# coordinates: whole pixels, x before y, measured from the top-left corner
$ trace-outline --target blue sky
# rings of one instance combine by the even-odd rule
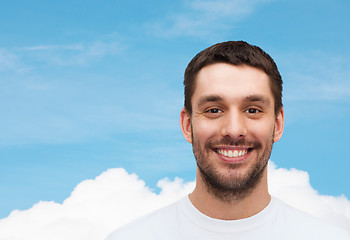
[[[342,194],[350,199],[350,159],[347,152],[350,132],[349,122],[350,110],[347,102],[350,98],[350,48],[349,44],[350,30],[350,2],[343,0],[306,1],[264,0],[126,1],[1,1],[0,6],[0,184],[0,218],[5,218],[13,209],[26,209],[40,201],[50,201],[61,202],[68,197],[79,182],[95,177],[107,169],[120,167],[135,173],[157,192],[156,184],[159,179],[179,177],[190,182],[195,178],[195,163],[190,146],[183,138],[178,124],[179,114],[183,104],[183,73],[187,64],[197,52],[215,43],[230,40],[245,40],[266,50],[276,61],[284,80],[285,131],[282,140],[275,145],[271,158],[279,167],[300,169],[308,172],[312,186],[321,194],[337,196]]]

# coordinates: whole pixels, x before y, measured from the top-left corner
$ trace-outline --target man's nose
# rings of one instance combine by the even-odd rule
[[[222,120],[221,131],[221,135],[225,137],[226,136],[228,136],[235,139],[236,138],[241,138],[247,135],[247,131],[246,122],[244,118],[243,114],[238,111],[233,111],[235,112],[227,112]]]

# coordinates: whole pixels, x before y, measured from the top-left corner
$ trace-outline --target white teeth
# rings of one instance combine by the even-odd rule
[[[237,157],[240,157],[244,155],[249,151],[245,150],[233,150],[235,151],[229,150],[217,150],[218,153],[225,156],[226,157],[231,157],[229,158],[235,157],[233,158]]]

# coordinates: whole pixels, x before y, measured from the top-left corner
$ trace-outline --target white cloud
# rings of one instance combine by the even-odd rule
[[[169,13],[165,18],[158,21],[147,24],[147,26],[155,35],[165,37],[189,36],[196,37],[207,37],[215,32],[219,32],[231,29],[234,27],[232,23],[239,20],[253,12],[260,4],[274,0],[196,0],[194,1],[185,1],[185,7],[182,11],[174,13]]]
[[[343,195],[335,197],[336,196],[331,196],[321,195],[310,185],[309,176],[307,172],[295,169],[288,170],[283,168],[277,168],[271,161],[269,168],[269,192],[282,200],[297,208],[323,219],[348,230],[350,229],[350,201]]]
[[[140,132],[169,129],[178,131],[177,121],[182,102],[181,92],[160,84],[147,83],[147,92],[141,84],[136,88],[131,85],[110,83],[101,79],[95,79],[87,81],[73,81],[69,79],[60,81],[28,81],[22,84],[8,84],[6,92],[0,96],[0,107],[8,113],[0,119],[0,145],[7,146],[22,144],[49,144],[74,143],[108,138],[124,131],[136,131]],[[30,88],[26,85],[30,84]]]
[[[325,50],[319,51],[312,50],[303,52],[290,52],[280,53],[277,60],[284,83],[284,88],[283,99],[288,123],[300,121],[300,119],[311,121],[319,122],[331,116],[332,121],[337,118],[347,119],[348,110],[346,103],[350,97],[350,72],[348,67],[350,63],[349,59],[339,54],[334,53],[330,53]],[[332,115],[328,114],[332,112]]]
[[[205,13],[207,15],[214,15],[222,17],[243,16],[251,13],[256,6],[261,3],[268,2],[270,1],[268,0],[233,0],[235,1],[229,0],[196,0],[191,2],[190,6],[195,10]]]
[[[294,52],[281,54],[278,60],[280,66],[283,70],[282,75],[285,81],[285,99],[293,101],[328,101],[347,100],[350,96],[350,83],[349,78],[350,72],[348,67],[349,65],[349,59],[339,55],[333,54],[331,55],[324,51],[311,51],[307,52],[299,53]]]
[[[6,50],[2,49],[0,49],[0,72],[11,69],[13,69],[17,64],[18,59],[17,56],[11,53]]]
[[[103,239],[109,232],[135,218],[178,199],[190,192],[194,187],[194,182],[185,182],[177,178],[173,181],[165,179],[159,181],[158,186],[161,190],[158,195],[150,189],[134,174],[129,174],[123,169],[110,169],[94,179],[84,181],[77,185],[70,197],[61,204],[53,202],[39,202],[30,209],[23,211],[14,211],[6,218],[0,220],[0,240],[54,240],[58,239],[73,240],[79,239],[90,240]],[[301,209],[323,218],[346,229],[350,229],[350,201],[343,197],[324,196],[320,195],[310,186],[308,173],[294,169],[279,169],[272,163],[269,168],[270,193]]]
[[[0,49],[0,72],[13,71],[17,73],[22,73],[24,72],[29,69],[21,63],[19,57],[14,53],[6,49]]]
[[[22,48],[19,50],[22,50],[34,52],[36,58],[54,65],[64,66],[68,66],[85,65],[102,57],[108,55],[113,55],[118,53],[124,50],[125,46],[120,43],[116,41],[96,41],[89,43],[77,43],[65,45],[41,45]]]

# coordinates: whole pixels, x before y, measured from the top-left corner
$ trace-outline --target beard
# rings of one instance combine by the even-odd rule
[[[230,137],[225,137],[218,141],[210,140],[201,149],[201,143],[197,139],[195,135],[192,135],[193,142],[192,146],[194,155],[196,159],[198,169],[201,178],[205,184],[209,193],[221,200],[227,202],[244,199],[246,197],[252,192],[261,180],[269,160],[271,154],[273,143],[273,130],[272,138],[268,140],[264,146],[258,141],[247,141],[244,139],[234,139]],[[241,164],[233,164],[225,163],[225,172],[220,172],[210,160],[209,156],[213,154],[217,145],[236,146],[248,146],[258,154],[255,158],[248,161],[252,162],[251,166],[243,173],[239,171]]]

